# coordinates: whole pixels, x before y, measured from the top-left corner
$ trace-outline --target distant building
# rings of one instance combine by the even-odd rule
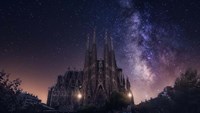
[[[60,75],[58,76],[56,85],[50,88],[48,94],[47,105],[58,109],[61,111],[73,111],[77,109],[79,107],[83,105],[91,105],[100,106],[104,104],[108,99],[111,94],[115,91],[117,92],[121,92],[129,94],[129,96],[132,96],[132,93],[130,89],[130,84],[129,79],[124,76],[122,72],[122,69],[117,67],[112,39],[106,35],[108,34],[106,33],[105,32],[104,54],[104,59],[97,59],[96,38],[96,34],[94,30],[92,41],[92,43],[90,43],[90,39],[88,35],[86,46],[85,58],[84,69],[81,71],[72,70],[68,69],[68,70],[64,75]]]

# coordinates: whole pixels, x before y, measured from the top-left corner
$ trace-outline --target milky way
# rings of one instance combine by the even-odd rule
[[[187,68],[189,68],[186,66],[187,62],[185,60],[187,56],[183,55],[184,51],[179,52],[182,47],[184,43],[183,41],[185,37],[184,38],[182,30],[178,25],[174,24],[167,25],[163,25],[159,23],[154,23],[149,19],[151,16],[151,12],[150,5],[147,3],[143,9],[138,10],[134,5],[134,1],[128,0],[124,0],[119,1],[119,2],[123,10],[123,8],[128,11],[129,15],[123,20],[123,28],[121,28],[124,40],[123,51],[125,55],[124,59],[128,59],[129,69],[128,76],[132,81],[132,89],[135,96],[136,102],[137,103],[145,99],[149,99],[153,97],[157,96],[158,93],[162,91],[165,86],[169,85],[173,85],[175,78]],[[182,63],[183,60],[185,64]]]

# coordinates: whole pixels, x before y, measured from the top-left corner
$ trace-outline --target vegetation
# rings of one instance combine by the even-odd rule
[[[113,92],[111,95],[110,99],[109,100],[105,105],[107,108],[107,109],[112,110],[123,110],[121,109],[125,108],[130,104],[131,104],[132,101],[130,100],[133,100],[128,97],[127,96],[127,95],[123,93]]]
[[[199,109],[200,103],[200,76],[198,75],[196,70],[188,69],[186,72],[176,79],[174,87],[169,87],[171,86],[166,87],[163,92],[160,93],[157,98],[153,99],[150,100],[139,104],[136,109],[139,113],[200,113],[200,107]]]
[[[95,106],[91,105],[89,105],[81,107],[78,111],[78,113],[93,113],[98,110],[97,109]]]
[[[42,106],[39,104],[26,104],[26,106],[24,106],[25,101],[23,97],[24,96],[23,94],[30,96],[34,96],[33,95],[26,93],[22,93],[22,91],[19,87],[21,83],[21,81],[20,79],[16,79],[11,81],[9,78],[9,74],[5,73],[4,71],[0,71],[0,113],[36,113],[40,112],[41,109],[42,111]]]
[[[21,91],[18,86],[20,85],[21,81],[18,79],[11,81],[9,79],[9,74],[5,73],[4,71],[0,71],[0,112],[3,113],[12,112],[18,110],[18,109],[20,105],[19,101],[17,101],[17,96]]]

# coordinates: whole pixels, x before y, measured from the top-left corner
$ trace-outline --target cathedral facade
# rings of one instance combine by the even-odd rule
[[[126,78],[122,72],[122,69],[117,66],[116,62],[115,55],[112,38],[107,35],[107,31],[105,34],[104,49],[104,58],[102,59],[98,59],[97,56],[96,39],[96,35],[95,30],[92,37],[92,42],[90,42],[90,37],[88,36],[86,44],[86,48],[85,57],[84,67],[82,71],[73,70],[69,69],[68,70],[64,75],[59,75],[57,79],[57,83],[49,89],[47,101],[47,105],[48,105],[55,108],[60,110],[61,111],[73,111],[80,107],[80,106],[89,105],[102,106],[109,98],[113,91],[114,92],[120,92],[125,93],[130,95],[128,96],[132,96],[132,94],[130,88],[130,83],[128,78]]]

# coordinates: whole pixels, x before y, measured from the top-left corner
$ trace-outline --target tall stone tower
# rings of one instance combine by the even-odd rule
[[[84,66],[84,75],[83,84],[84,104],[91,104],[100,105],[104,104],[114,90],[115,91],[117,92],[129,90],[130,92],[130,87],[126,87],[125,82],[129,81],[130,80],[125,81],[124,75],[122,73],[122,69],[118,68],[116,64],[115,55],[112,38],[108,35],[107,31],[105,32],[104,45],[104,59],[97,59],[97,52],[96,45],[97,47],[96,40],[96,31],[94,30],[92,37],[92,42],[90,45],[90,38],[88,34],[86,45],[85,61]]]
[[[96,33],[95,28],[92,34],[87,36],[85,55],[84,68],[80,71],[68,69],[68,71],[63,75],[58,76],[58,78],[57,82],[54,86],[49,89],[47,103],[49,106],[58,108],[61,111],[74,111],[79,107],[83,105],[91,105],[100,106],[104,105],[106,101],[108,101],[109,97],[111,96],[112,92],[120,92],[128,94],[129,92],[132,95],[130,88],[130,84],[129,79],[124,76],[121,68],[118,68],[115,57],[115,52],[114,50],[112,38],[108,35],[107,31],[105,31],[104,38],[104,52],[103,59],[99,59],[98,60],[97,55]]]

